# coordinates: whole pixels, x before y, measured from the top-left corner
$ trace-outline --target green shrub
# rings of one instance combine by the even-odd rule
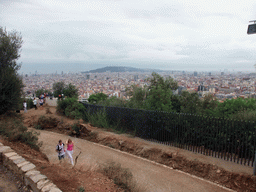
[[[78,189],[79,192],[85,192],[85,190],[83,186],[80,186]]]
[[[42,126],[40,124],[36,124],[35,127],[35,129],[43,130]]]
[[[103,110],[99,110],[95,113],[90,113],[90,111],[85,112],[85,114],[83,120],[90,123],[91,124],[96,127],[110,129],[115,132],[120,134],[125,132],[126,130],[122,129],[124,128],[119,129],[120,123],[120,119],[119,121],[111,122],[108,117],[106,112],[105,109]]]
[[[58,112],[64,115],[65,115],[65,109],[69,106],[73,105],[74,103],[78,102],[76,98],[67,98],[63,100],[58,100],[57,104],[57,108],[56,108]]]
[[[0,121],[0,134],[5,137],[8,138],[9,141],[16,142],[22,142],[27,144],[32,148],[39,150],[39,148],[41,145],[42,144],[38,142],[38,133],[29,131],[28,132],[27,127],[25,127],[20,119],[14,118],[9,118],[3,121]]]
[[[60,113],[70,118],[75,119],[79,119],[83,118],[85,112],[85,108],[83,104],[79,103],[77,99],[75,98],[66,98],[66,99],[58,101],[57,110]]]
[[[92,114],[91,115],[90,111],[85,112],[86,115],[85,115],[89,123],[90,123],[94,126],[101,128],[112,128],[112,127],[108,119],[107,114],[105,110],[98,110],[96,113]]]
[[[28,99],[27,102],[27,109],[30,109],[34,107],[33,102],[33,100],[32,99]]]
[[[77,102],[73,103],[74,104],[68,106],[65,110],[65,115],[70,118],[75,119],[82,119],[83,115],[85,112],[85,108],[83,104]]]
[[[230,115],[230,119],[232,119],[244,121],[255,121],[256,117],[256,111],[250,110],[243,110],[245,111],[240,111],[234,114]]]
[[[72,133],[78,136],[81,134],[81,129],[79,125],[79,122],[74,123],[71,127],[72,129]]]

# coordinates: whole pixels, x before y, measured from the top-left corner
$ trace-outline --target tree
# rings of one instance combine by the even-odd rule
[[[181,106],[181,112],[184,113],[197,114],[201,113],[201,110],[202,102],[199,97],[197,93],[190,93],[187,91],[183,91],[181,94],[180,98]]]
[[[203,99],[202,104],[202,111],[204,115],[209,116],[213,116],[214,112],[217,108],[218,106],[218,102],[214,97],[212,94],[210,94],[206,95]]]
[[[35,97],[38,97],[39,99],[40,95],[41,95],[47,92],[45,91],[47,90],[41,89],[39,89],[35,91]]]
[[[117,97],[118,96],[112,96],[110,97],[109,97],[105,100],[104,101],[100,101],[99,104],[101,104],[107,106],[124,107],[126,106],[126,101],[122,99]]]
[[[177,89],[178,85],[176,81],[175,81],[170,77],[164,78],[158,74],[154,72],[153,71],[152,76],[152,77],[147,79],[150,85],[143,88],[132,85],[133,86],[127,88],[126,91],[127,95],[131,96],[131,98],[126,105],[128,107],[135,108],[152,110],[165,111],[176,111],[180,110],[180,103],[175,103],[173,106],[172,101],[178,101],[176,97],[173,95],[173,91]]]
[[[54,97],[58,97],[59,95],[63,94],[64,86],[65,88],[65,83],[61,81],[62,82],[57,82],[53,84],[53,91]]]
[[[108,97],[106,94],[102,93],[98,93],[90,95],[88,99],[89,103],[99,103],[101,101],[105,101]]]
[[[236,98],[238,99],[228,99],[223,102],[224,103],[219,103],[214,115],[218,117],[222,117],[229,118],[239,113],[247,111],[247,112],[256,110],[256,100],[252,98],[250,99]]]
[[[66,96],[70,98],[72,97],[77,98],[78,98],[78,89],[73,85],[71,83],[67,85],[64,82],[60,81],[62,82],[57,82],[53,84],[53,93],[54,97],[58,97],[60,95],[64,94],[64,96]]]
[[[136,108],[141,109],[145,108],[145,100],[148,93],[148,89],[146,88],[138,87],[134,85],[131,86],[127,88],[126,89],[126,94],[131,97],[128,103],[127,102],[127,107],[132,108]]]
[[[145,105],[146,109],[153,110],[163,111],[167,111],[169,112],[173,111],[172,99],[173,95],[173,91],[177,89],[178,85],[176,81],[174,81],[171,77],[165,78],[154,72],[153,71],[152,76],[152,77],[148,79],[148,80],[150,84],[148,88],[148,93],[147,97],[145,101]]]
[[[17,64],[17,61],[20,56],[20,50],[22,46],[22,36],[15,31],[11,32],[8,32],[0,26],[0,115],[10,110],[18,109],[19,104],[21,100],[22,90],[23,86],[21,77],[19,76],[17,72],[20,68],[21,64]]]
[[[65,85],[63,91],[64,96],[66,96],[70,98],[72,97],[77,98],[78,98],[78,90],[75,86],[70,83],[71,84],[66,85],[68,86]]]
[[[171,89],[169,90],[174,90],[178,89],[178,83],[172,78],[170,76],[164,79],[163,77],[158,74],[154,72],[152,73],[152,77],[147,80],[150,82],[149,88],[150,90],[153,86],[154,87],[158,88],[160,85],[162,89],[166,90]]]

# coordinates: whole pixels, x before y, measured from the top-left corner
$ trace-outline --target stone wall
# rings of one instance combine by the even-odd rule
[[[46,176],[41,174],[37,169],[36,171],[36,166],[17,154],[14,150],[7,146],[4,146],[1,142],[0,145],[0,160],[3,164],[6,167],[11,171],[18,175],[21,180],[24,184],[25,185],[35,192],[61,192],[61,190],[49,180]]]

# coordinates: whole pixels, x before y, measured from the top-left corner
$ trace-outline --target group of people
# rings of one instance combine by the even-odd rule
[[[58,157],[60,161],[65,158],[66,154],[70,160],[70,161],[73,167],[74,165],[73,158],[74,144],[72,140],[70,139],[68,139],[66,143],[66,148],[65,145],[62,141],[63,140],[59,140],[59,142],[56,147],[56,152],[58,153]]]
[[[45,97],[42,95],[39,96],[39,101],[40,109],[43,109],[43,105],[45,102]],[[37,107],[37,100],[34,96],[33,103],[33,105],[36,111]]]
[[[45,94],[43,94],[39,96],[39,101],[40,109],[43,109],[43,105],[45,102],[45,98],[46,98]],[[33,101],[33,106],[35,109],[36,111],[37,107],[37,104],[38,102],[36,98],[34,96]],[[28,101],[24,100],[23,105],[23,109],[26,114],[27,111],[27,102]]]

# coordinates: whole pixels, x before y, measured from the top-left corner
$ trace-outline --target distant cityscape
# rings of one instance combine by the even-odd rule
[[[90,95],[101,92],[110,96],[116,96],[125,99],[129,99],[125,91],[126,87],[133,85],[143,87],[148,85],[147,78],[149,78],[154,70],[140,70],[135,68],[125,67],[107,67],[95,70],[77,73],[69,73],[39,74],[35,71],[35,73],[22,75],[24,86],[25,84],[24,91],[27,96],[33,96],[36,90],[41,89],[52,91],[52,87],[54,83],[62,81],[66,84],[70,83],[76,86],[78,90],[80,100],[87,99]],[[177,82],[179,87],[173,94],[179,94],[184,90],[191,92],[197,92],[201,98],[208,94],[213,94],[218,100],[222,100],[240,97],[246,98],[251,97],[255,98],[256,96],[255,90],[256,86],[256,73],[244,73],[240,72],[232,73],[227,71],[221,72],[201,72],[193,71],[195,72],[177,71],[162,71],[158,70],[157,73],[164,77],[170,76]]]

